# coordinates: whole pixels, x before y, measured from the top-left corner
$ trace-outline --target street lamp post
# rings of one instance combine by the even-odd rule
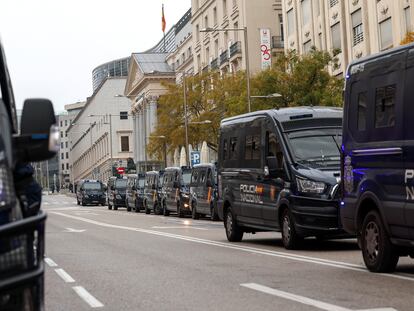
[[[242,27],[244,28],[205,28],[200,30],[200,32],[214,32],[219,31],[217,32],[238,31],[242,31],[244,36],[244,42],[246,66],[246,70],[247,90],[247,96],[248,112],[251,112],[251,99],[250,92],[251,94],[250,77],[250,65],[249,61],[248,42],[248,36],[247,27]]]

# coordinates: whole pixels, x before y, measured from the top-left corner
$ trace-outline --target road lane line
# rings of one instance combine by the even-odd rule
[[[335,305],[318,300],[306,297],[275,289],[255,283],[243,283],[245,284],[240,284],[240,286],[275,296],[285,299],[317,308],[321,310],[330,311],[355,311],[352,309],[346,308]],[[398,311],[393,308],[376,308],[374,309],[370,309],[358,310],[361,311]]]
[[[45,259],[44,257],[44,261],[51,267],[57,267],[58,265],[50,258],[46,257]]]
[[[84,287],[80,286],[75,286],[73,287],[72,287],[77,294],[92,308],[99,308],[105,306],[87,291]]]
[[[60,268],[61,269],[55,269],[55,272],[67,283],[74,283],[75,281],[67,272]]]
[[[54,214],[92,224],[103,227],[126,230],[149,234],[165,237],[183,240],[201,244],[203,244],[225,248],[264,255],[291,260],[310,263],[337,268],[367,273],[369,272],[364,266],[343,262],[308,256],[294,254],[286,252],[275,251],[252,247],[246,246],[242,246],[235,244],[221,242],[180,235],[159,231],[150,230],[141,228],[123,226],[106,223],[85,218],[66,214],[58,212],[50,212]],[[414,277],[397,274],[385,274],[377,273],[375,274],[371,274],[372,277],[383,277],[392,278],[414,282]]]
[[[293,294],[287,292],[274,289],[269,287],[254,283],[247,283],[243,284],[239,284],[243,287],[282,298],[310,306],[323,310],[328,311],[352,311],[351,309],[345,308],[306,297]]]

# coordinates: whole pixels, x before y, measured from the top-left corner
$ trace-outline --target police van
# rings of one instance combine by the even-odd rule
[[[218,189],[219,193],[218,208],[219,217],[223,219],[228,241],[241,241],[244,232],[281,231],[284,246],[288,249],[297,248],[304,237],[315,236],[320,238],[342,236],[344,233],[340,226],[339,211],[340,151],[342,128],[342,110],[338,108],[316,107],[298,107],[255,112],[222,120],[220,131]]]
[[[371,272],[388,272],[395,269],[400,256],[414,255],[414,132],[411,124],[414,119],[414,110],[412,104],[414,89],[411,84],[414,79],[414,44],[399,48],[358,60],[350,64],[346,78],[343,132],[343,153],[341,166],[343,174],[343,199],[341,203],[341,218],[345,230],[357,235],[365,264]]]

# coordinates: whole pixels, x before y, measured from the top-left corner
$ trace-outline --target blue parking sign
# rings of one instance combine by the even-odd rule
[[[197,164],[200,164],[201,162],[201,160],[200,151],[192,151],[191,154],[191,166],[193,166]]]

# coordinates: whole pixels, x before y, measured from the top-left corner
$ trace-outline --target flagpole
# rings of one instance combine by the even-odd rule
[[[166,49],[165,32],[165,27],[166,25],[164,11],[164,4],[162,4],[162,26],[163,36],[164,52],[165,53],[167,52]]]

